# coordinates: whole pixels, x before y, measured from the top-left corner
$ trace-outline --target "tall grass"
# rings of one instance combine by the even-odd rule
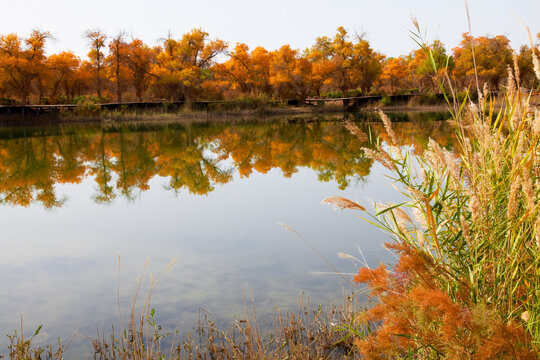
[[[417,157],[400,147],[389,120],[384,113],[380,114],[390,139],[388,143],[366,152],[390,170],[396,186],[408,200],[401,204],[375,204],[375,213],[368,214],[367,220],[387,231],[396,240],[389,245],[400,254],[400,262],[392,268],[361,269],[355,280],[366,283],[379,301],[377,306],[358,317],[359,323],[377,323],[378,330],[365,337],[357,336],[357,345],[367,358],[377,359],[398,356],[415,358],[537,358],[540,354],[540,188],[540,111],[531,104],[529,94],[519,88],[519,71],[517,67],[508,69],[508,81],[503,107],[497,110],[488,94],[480,93],[476,104],[469,95],[462,103],[449,104],[459,143],[453,151],[443,148],[433,140],[429,141],[428,149]],[[324,201],[339,208],[356,208],[335,197]],[[540,70],[538,54],[534,52],[535,69]],[[359,134],[359,129],[349,123],[352,133]]]
[[[193,334],[189,333],[185,339],[178,339],[178,333],[164,333],[156,323],[153,310],[147,308],[137,316],[132,316],[130,328],[117,334],[113,332],[108,336],[102,335],[93,340],[95,354],[94,358],[103,360],[120,359],[259,359],[315,359],[354,358],[356,353],[351,338],[344,334],[338,324],[352,323],[359,306],[354,296],[344,296],[343,304],[326,308],[321,307],[311,308],[310,304],[300,300],[296,311],[278,311],[274,318],[274,326],[269,328],[260,325],[255,308],[246,308],[246,313],[235,321],[233,325],[224,329],[219,327],[210,319],[205,311],[201,310],[198,324]]]

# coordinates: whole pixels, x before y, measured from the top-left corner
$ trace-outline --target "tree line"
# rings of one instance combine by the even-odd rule
[[[89,30],[85,32],[89,50],[87,59],[82,59],[69,50],[47,56],[45,43],[52,38],[51,32],[34,30],[25,39],[14,33],[0,36],[0,99],[5,104],[51,104],[74,103],[91,100],[95,102],[220,100],[226,99],[253,98],[281,100],[303,100],[309,97],[328,97],[379,94],[429,93],[438,91],[437,77],[442,77],[460,90],[474,84],[492,91],[498,90],[506,77],[508,66],[517,64],[523,87],[532,88],[536,85],[531,51],[539,52],[537,44],[530,46],[524,45],[517,51],[511,48],[509,39],[502,35],[473,37],[465,33],[460,44],[449,52],[439,40],[421,46],[408,54],[396,57],[388,57],[373,49],[363,35],[350,33],[341,26],[333,37],[324,36],[317,38],[312,46],[302,51],[286,45],[272,52],[260,46],[251,50],[246,44],[238,43],[233,47],[223,40],[210,38],[209,34],[201,29],[194,29],[175,40],[170,33],[154,47],[123,33],[111,37],[99,30]],[[433,73],[433,63],[438,68],[438,74]]]

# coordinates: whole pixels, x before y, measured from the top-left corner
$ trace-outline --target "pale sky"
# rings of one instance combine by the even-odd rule
[[[460,0],[243,0],[217,0],[195,1],[173,0],[92,0],[88,1],[64,0],[0,0],[3,15],[0,24],[0,34],[15,33],[26,37],[33,28],[51,31],[55,39],[49,42],[47,48],[49,54],[69,49],[85,59],[88,51],[83,34],[86,29],[101,29],[111,36],[124,31],[154,47],[170,30],[176,39],[193,28],[201,28],[210,34],[210,38],[221,38],[233,46],[237,42],[244,42],[252,49],[260,44],[270,51],[286,44],[301,50],[312,45],[318,36],[334,36],[337,26],[343,26],[350,31],[364,32],[374,49],[388,56],[396,56],[407,53],[416,47],[408,32],[412,28],[411,15],[416,16],[429,41],[438,38],[450,49],[459,43],[463,32],[468,31],[465,2]],[[533,35],[539,32],[538,15],[540,11],[540,0],[468,0],[473,35],[506,35],[515,49],[529,41],[523,23],[529,26]]]

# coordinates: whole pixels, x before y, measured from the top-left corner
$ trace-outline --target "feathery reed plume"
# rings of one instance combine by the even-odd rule
[[[533,61],[534,69],[535,74],[538,80],[540,80],[540,61],[537,55],[535,50],[533,50],[532,53],[532,57]]]
[[[338,252],[338,257],[342,259],[347,259],[352,260],[356,262],[360,262],[357,258],[349,254],[341,252]]]
[[[423,231],[419,229],[416,229],[416,233],[418,244],[421,248],[422,247],[425,245],[426,241],[425,236]]]
[[[420,191],[415,188],[410,186],[406,186],[405,188],[413,197],[416,202],[425,202],[428,200],[427,199],[424,193]],[[417,209],[416,205],[412,210]]]
[[[514,51],[513,54],[513,60],[515,79],[516,85],[518,92],[520,88],[520,69],[519,67],[517,54]]]
[[[536,217],[535,225],[534,229],[535,233],[536,243],[539,249],[540,249],[540,215],[539,213]]]
[[[446,163],[445,162],[445,157],[441,147],[440,146],[436,141],[431,138],[429,138],[428,145],[428,149],[436,155],[436,161],[442,164]]]
[[[393,144],[398,144],[398,142],[395,134],[392,127],[391,121],[385,113],[381,110],[379,110],[379,114],[384,125],[385,129],[391,140]]]
[[[396,168],[394,162],[387,152],[380,148],[376,151],[373,150],[368,148],[362,148],[362,149],[366,155],[367,156],[372,159],[379,162],[379,163],[385,167],[390,170],[395,170]]]
[[[525,195],[525,197],[527,201],[527,206],[530,213],[533,213],[535,210],[535,193],[534,193],[532,181],[528,173],[525,168],[522,171],[522,176],[521,174],[522,182],[522,189]]]
[[[429,227],[428,223],[424,214],[423,211],[416,206],[414,206],[412,212],[413,212],[413,216],[418,224],[422,227],[423,230],[427,230]]]
[[[277,224],[283,228],[284,230],[289,231],[299,236],[301,235],[298,232],[288,225],[284,223],[278,222]]]
[[[459,166],[454,158],[454,157],[450,151],[444,150],[443,149],[444,160],[445,158],[445,163],[449,171],[449,173],[451,177],[454,181],[459,181],[460,175],[460,171]]]
[[[507,90],[510,97],[511,98],[513,98],[516,92],[517,87],[516,86],[516,82],[513,73],[512,69],[509,64],[507,67],[508,78],[507,81]]]
[[[338,210],[341,211],[345,209],[347,209],[365,211],[366,209],[361,205],[356,202],[350,200],[346,198],[339,196],[333,196],[323,199],[322,202],[324,204],[328,204],[332,206],[334,210]]]
[[[480,201],[478,196],[474,193],[473,192],[470,196],[469,210],[471,213],[473,222],[474,222],[478,221],[481,215],[480,211]]]
[[[536,46],[534,45],[529,27],[525,26],[526,30],[528,34],[532,55],[533,68],[536,76],[539,81],[540,79],[540,61],[537,54],[536,53],[538,50]]]
[[[489,89],[487,83],[488,82],[484,82],[483,88],[481,94],[480,92],[479,100],[479,104],[482,109],[484,109],[486,105],[486,100],[488,97],[489,93]]]
[[[368,136],[356,125],[350,121],[346,121],[344,125],[347,130],[352,134],[356,136],[361,142],[365,142],[368,141]]]
[[[168,265],[167,267],[167,271],[168,270],[174,265],[177,260],[178,256],[175,256]]]
[[[403,221],[403,222],[408,223],[412,223],[412,221],[408,214],[403,210],[399,207],[395,208],[392,210],[395,212],[395,216]]]
[[[533,134],[534,136],[538,136],[540,133],[540,112],[537,108],[534,113],[534,117],[532,129],[533,130]]]
[[[516,174],[513,179],[508,197],[508,202],[507,213],[508,219],[511,219],[515,216],[517,212],[517,196],[521,186],[521,178],[520,176]]]

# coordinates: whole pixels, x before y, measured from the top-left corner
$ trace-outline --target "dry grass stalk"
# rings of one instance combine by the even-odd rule
[[[356,136],[362,142],[364,142],[368,141],[368,137],[358,126],[353,123],[349,121],[346,121],[344,125],[347,130],[352,134]]]
[[[361,205],[356,202],[340,196],[333,196],[331,197],[325,198],[322,202],[322,203],[331,205],[334,209],[335,210],[339,210],[341,211],[347,209],[365,211],[366,209]]]
[[[395,165],[392,159],[388,153],[381,148],[374,150],[367,148],[362,148],[362,149],[366,155],[367,156],[372,159],[378,162],[385,167],[390,170],[395,170]]]
[[[380,110],[379,109],[379,114],[384,125],[385,129],[391,140],[393,144],[397,144],[399,143],[395,134],[392,127],[391,121],[385,113]]]
[[[412,208],[415,222],[408,222],[398,208],[383,209],[373,216],[373,221],[398,240],[395,246],[417,254],[431,269],[428,275],[419,268],[415,268],[423,282],[440,291],[438,299],[446,301],[449,308],[455,305],[477,310],[485,307],[496,318],[497,330],[507,326],[520,343],[521,356],[532,359],[540,347],[540,272],[540,219],[537,199],[540,192],[540,111],[531,109],[528,96],[521,95],[519,70],[514,56],[514,69],[508,67],[508,89],[502,102],[507,106],[499,111],[493,111],[492,98],[485,94],[484,98],[491,103],[478,105],[470,100],[469,109],[461,108],[453,114],[459,141],[455,155],[430,139],[427,150],[418,159],[422,172],[417,171],[409,156],[402,157],[395,151],[391,151],[394,158],[384,155],[381,147],[364,151],[367,155],[394,172],[393,178],[411,200],[402,206]],[[360,270],[358,281],[378,284],[388,279],[386,269]],[[428,337],[424,342],[415,342],[415,336],[422,336],[413,332],[411,338],[403,341],[409,346],[436,346],[436,340]],[[540,81],[540,65],[535,48],[533,55],[535,70]],[[510,344],[500,333],[501,339],[493,338],[491,344]],[[507,354],[511,346],[505,350],[490,348],[490,354]],[[387,131],[393,146],[397,145],[391,131]],[[369,350],[365,341],[358,341],[363,350]],[[412,294],[403,294],[422,302]],[[466,331],[475,332],[474,326]]]

